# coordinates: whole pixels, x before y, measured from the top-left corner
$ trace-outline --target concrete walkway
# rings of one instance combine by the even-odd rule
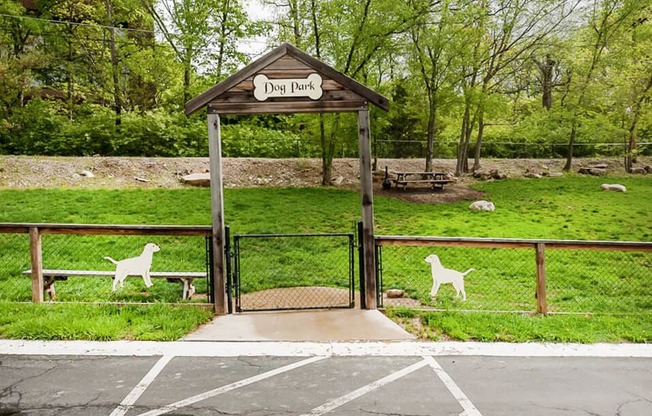
[[[242,313],[216,317],[213,321],[207,324],[185,337],[183,341],[311,341],[315,342],[342,341],[398,341],[415,340],[414,336],[409,333],[377,310],[343,309],[332,310],[265,312]]]

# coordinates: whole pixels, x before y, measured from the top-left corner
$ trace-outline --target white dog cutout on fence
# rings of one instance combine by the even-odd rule
[[[116,265],[116,270],[113,285],[113,291],[115,292],[119,283],[121,288],[124,287],[124,280],[129,276],[142,276],[146,286],[150,288],[153,284],[150,277],[150,271],[154,252],[158,252],[160,248],[159,246],[153,243],[147,243],[141,255],[137,257],[129,258],[117,261],[110,257],[103,257]]]
[[[432,289],[430,294],[433,298],[436,296],[440,286],[443,283],[452,283],[452,284],[456,291],[456,298],[462,293],[462,300],[466,301],[466,294],[464,286],[464,278],[469,272],[476,270],[472,268],[463,273],[455,270],[444,268],[438,256],[433,253],[425,258],[425,262],[432,264],[431,265],[431,270],[433,281]]]

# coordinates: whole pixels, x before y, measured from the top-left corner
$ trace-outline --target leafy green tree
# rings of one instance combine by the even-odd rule
[[[313,0],[289,0],[285,2],[270,2],[281,10],[280,17],[277,21],[280,39],[297,42],[299,47],[316,56],[344,74],[367,84],[371,81],[371,86],[381,78],[375,76],[380,51],[386,51],[392,48],[394,38],[397,34],[405,33],[413,18],[401,4],[387,0],[368,0],[362,1],[342,0],[317,1]],[[340,129],[340,116],[329,117],[332,123],[329,129],[320,121],[319,133],[322,149],[322,184],[331,184],[332,162],[337,146]],[[326,135],[326,129],[332,133]]]
[[[540,60],[535,57],[532,58],[537,68],[537,80],[541,87],[542,105],[546,110],[550,111],[553,104],[553,92],[555,87],[560,86],[560,72],[559,64],[553,57],[551,53],[546,53],[545,57]]]
[[[392,104],[384,121],[379,123],[374,123],[375,130],[378,131],[377,136],[383,137],[381,149],[383,156],[395,158],[407,157],[419,155],[423,153],[421,147],[423,142],[414,140],[415,138],[424,136],[424,130],[420,118],[421,114],[417,109],[424,103],[422,98],[417,104],[410,102],[418,96],[414,92],[410,80],[406,78],[399,78],[391,83],[392,88],[390,96]]]
[[[646,112],[650,111],[650,102],[652,98],[652,7],[646,7],[633,13],[628,26],[623,26],[624,30],[622,35],[611,51],[609,58],[609,92],[607,96],[613,100],[615,107],[621,110],[617,112],[622,118],[622,127],[626,132],[626,138],[625,171],[631,171],[637,155],[637,145],[639,138],[639,126]],[[613,120],[614,124],[619,121]]]
[[[84,100],[94,87],[88,81],[92,79],[95,73],[92,69],[94,62],[88,59],[91,55],[88,51],[96,49],[98,43],[94,37],[97,32],[98,28],[93,16],[95,9],[94,4],[70,0],[43,0],[39,5],[42,18],[54,20],[48,27],[47,35],[43,37],[43,48],[47,50],[53,58],[45,72],[45,84],[50,85],[56,90],[65,92],[66,113],[69,119],[74,119],[76,103]]]
[[[196,72],[210,72],[218,81],[228,74],[244,60],[244,56],[237,48],[239,40],[260,33],[260,26],[250,22],[240,0],[162,0],[154,5],[149,5],[148,8],[160,32],[173,51],[178,62],[182,65],[183,75],[183,104],[193,97],[191,88]]]
[[[38,47],[37,42],[42,30],[42,26],[39,22],[26,18],[25,9],[18,3],[13,0],[0,0],[0,119],[9,116],[18,108],[24,105],[26,97],[35,81],[36,71],[44,64],[46,57]]]
[[[429,1],[423,2],[410,2],[416,19],[410,30],[411,50],[408,58],[418,73],[427,97],[427,138],[425,164],[425,171],[432,172],[432,162],[434,154],[434,146],[438,131],[437,119],[438,111],[447,89],[452,89],[453,82],[452,77],[454,62],[458,55],[456,54],[458,34],[463,28],[463,24],[453,11],[454,5],[447,0],[433,4]]]
[[[568,101],[569,108],[571,115],[566,161],[563,170],[568,172],[572,167],[572,163],[575,144],[581,124],[582,116],[586,111],[587,100],[590,96],[591,88],[604,63],[603,56],[616,41],[618,37],[622,32],[623,28],[632,23],[633,18],[644,4],[637,1],[621,0],[596,0],[589,4],[586,10],[588,23],[582,34],[582,42],[588,46],[586,54],[582,54],[576,59],[575,76],[573,76],[570,89],[573,95]]]
[[[528,0],[502,0],[494,2],[483,3],[482,26],[486,30],[485,41],[481,44],[479,56],[481,60],[480,69],[479,96],[475,116],[478,127],[473,170],[480,169],[480,159],[485,127],[485,109],[488,97],[500,90],[501,78],[508,71],[513,70],[513,66],[524,61],[523,57],[530,55],[540,46],[545,38],[558,29],[563,22],[572,14],[579,2],[562,0],[552,1]],[[466,159],[465,155],[461,154],[463,160],[458,160],[457,172],[464,171],[463,163]]]

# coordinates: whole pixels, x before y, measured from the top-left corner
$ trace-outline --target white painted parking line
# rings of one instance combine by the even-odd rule
[[[428,365],[429,364],[425,359],[414,364],[380,379],[375,381],[352,392],[339,397],[314,409],[309,413],[302,415],[303,416],[318,416],[323,415],[376,389],[390,383],[415,371]]]
[[[327,358],[326,356],[316,356],[266,372],[255,376],[232,383],[180,401],[141,414],[138,416],[156,416],[165,414],[196,403],[225,393],[275,376],[301,367],[318,361]]]
[[[435,372],[443,383],[463,408],[464,412],[459,416],[483,416],[454,381],[445,371],[433,357],[429,356],[424,356],[423,358],[427,363]]]
[[[132,390],[119,405],[109,416],[123,416],[130,410],[133,405],[166,366],[174,357],[170,355],[167,355],[160,358],[157,362],[136,386]]]

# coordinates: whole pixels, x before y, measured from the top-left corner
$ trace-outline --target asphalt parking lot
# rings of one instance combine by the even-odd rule
[[[291,343],[141,343],[105,343],[40,343],[0,341],[0,415],[101,415],[105,416],[204,415],[465,415],[599,415],[644,416],[652,414],[652,357],[647,346],[637,347],[637,353],[612,347],[605,353],[590,347],[511,347],[513,352],[467,344],[386,343],[349,343],[327,344]]]

